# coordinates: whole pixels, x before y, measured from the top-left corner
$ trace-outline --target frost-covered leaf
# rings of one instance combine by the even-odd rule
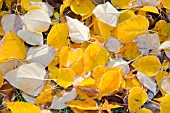
[[[149,55],[149,53],[152,49],[152,51],[157,50],[158,50],[158,49],[160,45],[159,36],[156,34],[146,34],[144,35],[137,37],[139,38],[134,39],[134,42],[137,42],[137,44],[139,51],[145,55]]]
[[[107,2],[104,4],[97,5],[93,11],[93,14],[101,21],[111,26],[116,27],[117,25],[117,23],[120,13],[116,8],[114,8],[110,2]]]
[[[30,2],[30,6],[37,6],[41,8],[43,10],[47,12],[50,17],[53,16],[54,10],[52,6],[45,2]]]
[[[17,33],[17,31],[21,29],[23,24],[21,20],[20,16],[13,14],[6,14],[8,15],[4,15],[1,20],[1,22],[3,29],[6,35],[9,31],[15,32],[13,33]]]
[[[32,47],[28,50],[26,59],[25,60],[29,62],[37,62],[41,64],[45,67],[46,67],[51,63],[54,58],[56,53],[56,49],[51,46],[44,45],[41,47]]]
[[[40,9],[35,9],[37,10],[33,10],[28,12],[23,16],[22,20],[23,22],[30,31],[39,32],[44,32],[48,30],[50,25],[51,21],[49,17],[48,13]]]
[[[157,85],[155,81],[154,83],[154,80],[150,77],[149,77],[146,75],[138,71],[138,74],[137,72],[136,76],[142,84],[154,93],[155,96],[157,92],[156,91],[156,87]]]
[[[106,46],[109,51],[114,52],[118,51],[118,49],[119,49],[121,45],[120,41],[113,37],[110,37],[106,43]]]
[[[89,32],[90,32],[88,27],[87,27],[82,23],[78,20],[77,19],[73,19],[70,17],[66,16],[68,26],[69,30],[69,35],[72,41],[76,43],[81,43],[85,41],[88,41],[90,39],[90,35]]]
[[[44,66],[38,63],[31,63],[29,64],[25,64],[17,68],[6,73],[4,77],[10,84],[19,89],[30,95],[35,96],[37,96],[41,91],[45,83],[45,80],[44,80],[46,73]]]
[[[34,32],[32,32],[26,29],[22,29],[24,30],[19,30],[17,33],[18,36],[27,43],[31,45],[38,45],[42,46],[43,44],[43,37],[42,33]]]

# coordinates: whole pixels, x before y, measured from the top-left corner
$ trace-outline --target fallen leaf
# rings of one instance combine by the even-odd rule
[[[84,41],[88,41],[90,39],[90,35],[89,32],[90,32],[88,27],[87,27],[82,23],[78,20],[77,19],[73,19],[67,16],[66,16],[68,28],[69,28],[69,35],[71,39],[71,41],[75,42],[76,43],[83,43]]]
[[[90,99],[83,101],[79,100],[75,100],[68,102],[65,103],[70,107],[79,108],[77,109],[86,110],[98,110],[98,106],[95,100],[91,99]]]
[[[4,80],[3,77],[2,72],[0,70],[0,89],[3,85]]]
[[[158,4],[157,0],[137,0],[138,5],[141,6],[157,6]]]
[[[135,42],[129,42],[125,44],[120,47],[119,49],[116,53],[121,55],[123,59],[124,58],[130,60],[132,60],[136,58],[141,54],[140,51],[139,51],[137,46]]]
[[[144,108],[141,109],[136,112],[137,113],[153,113],[151,110]]]
[[[111,94],[112,91],[119,89],[120,85],[121,85],[123,73],[120,71],[122,71],[121,68],[117,67],[113,68],[113,69],[109,71],[104,74],[103,75],[100,81],[99,86],[99,97],[100,97]]]
[[[134,11],[130,10],[122,10],[120,14],[119,21],[119,23],[121,23],[133,17],[134,15],[135,17],[135,15]]]
[[[131,89],[128,97],[128,107],[130,111],[131,113],[132,111],[132,113],[137,111],[139,108],[140,107],[147,101],[148,97],[145,91],[142,89],[138,87],[133,87],[135,88]]]
[[[28,12],[23,16],[22,20],[23,22],[30,31],[37,32],[44,32],[48,30],[51,23],[51,21],[49,17],[48,13],[47,13],[44,11],[40,9],[36,9],[38,10],[33,10],[29,12]]]
[[[76,89],[72,89],[72,91],[64,94],[62,97],[54,97],[52,102],[52,106],[51,104],[50,109],[62,109],[67,107],[66,103],[65,105],[66,102],[74,100],[77,96]]]
[[[58,49],[60,49],[65,46],[67,46],[69,42],[67,38],[68,36],[68,28],[66,23],[62,23],[60,24],[54,25],[50,31],[47,38],[47,44],[54,47]]]
[[[26,29],[21,29],[23,30],[19,30],[17,33],[18,36],[27,43],[31,45],[37,45],[42,46],[43,44],[43,37],[42,33],[32,32]],[[25,35],[26,34],[28,35]]]
[[[119,40],[121,41],[119,42],[126,43],[132,41],[139,36],[147,33],[148,32],[149,22],[147,18],[143,16],[138,15],[136,16],[135,16],[127,20],[122,23],[121,23],[113,30],[113,34],[115,37],[116,38]]]
[[[163,78],[161,82],[161,87],[165,92],[169,94],[170,92],[170,80],[168,76],[167,76]]]
[[[26,49],[24,43],[17,35],[10,31],[10,32],[7,33],[3,38],[0,43],[0,64],[1,64],[8,61],[16,59],[24,59],[26,55]]]
[[[106,43],[106,46],[109,51],[114,52],[118,51],[118,49],[119,49],[121,45],[120,41],[115,38],[111,36]]]
[[[154,14],[159,14],[159,12],[157,8],[153,6],[144,6],[144,7],[139,9],[139,10],[147,12],[156,13]]]
[[[136,76],[139,80],[141,83],[142,84],[146,87],[151,91],[154,93],[155,96],[157,94],[156,89],[157,85],[155,81],[154,83],[154,80],[150,77],[149,77],[146,75],[138,71],[136,75]]]
[[[56,69],[50,73],[50,76],[53,76],[56,80],[56,81],[58,84],[59,85],[65,88],[67,88],[67,87],[72,85],[74,80],[75,74],[73,70],[69,68],[59,68],[61,69]]]
[[[170,9],[170,3],[166,0],[161,0],[163,5],[164,5],[165,8]]]
[[[149,54],[152,49],[152,51],[156,50],[154,51],[158,50],[158,49],[160,45],[159,36],[156,34],[147,34],[143,35],[138,37],[139,38],[134,39],[134,42],[137,42],[137,45],[140,52],[145,55],[149,55]]]
[[[155,77],[157,83],[160,91],[161,91],[162,95],[165,95],[167,93],[162,89],[162,85],[161,85],[163,78],[164,78],[169,75],[168,74],[168,73],[164,71],[159,71],[157,75]]]
[[[139,70],[141,72],[147,75],[148,76],[154,76],[159,70],[161,66],[161,64],[158,58],[154,56],[145,56],[143,57],[142,57],[136,60],[132,63],[132,66]]]
[[[37,96],[41,91],[45,83],[44,79],[46,74],[46,72],[44,66],[38,63],[33,63],[35,62],[29,64],[25,64],[17,68],[6,73],[4,77],[10,84],[19,89],[30,95],[35,96]]]
[[[6,103],[8,108],[13,112],[11,113],[22,113],[20,112],[24,113],[28,113],[28,111],[31,112],[37,113],[41,113],[41,111],[39,107],[29,103],[25,102],[8,102]]]
[[[168,113],[169,112],[170,104],[170,94],[169,94],[165,95],[165,96],[162,100],[160,104],[160,113]]]
[[[97,5],[93,11],[93,13],[98,19],[104,23],[109,25],[113,27],[116,27],[117,26],[117,22],[120,14],[118,10],[112,6],[113,5],[109,2],[107,2],[104,4]]]
[[[37,6],[41,8],[43,10],[48,13],[50,17],[53,16],[54,10],[54,8],[52,6],[45,2],[32,2],[31,1],[30,6],[34,7],[32,6]]]
[[[153,31],[158,32],[160,43],[165,42],[163,41],[168,41],[170,38],[170,31],[169,33],[170,28],[170,24],[168,23],[164,20],[159,20],[156,24],[154,28],[152,29]]]
[[[36,103],[40,105],[43,105],[47,103],[48,102],[52,102],[52,89],[50,85],[48,84],[46,84],[39,95],[38,96],[37,98],[36,96]]]
[[[111,31],[115,28],[104,23],[99,20],[98,21],[98,25],[101,35],[105,38],[103,39],[108,40],[110,38],[111,34]]]
[[[21,29],[23,24],[20,17],[18,15],[12,14],[7,14],[3,16],[1,20],[2,27],[6,35],[9,31],[13,31],[11,32],[17,33],[17,31]]]
[[[109,54],[108,51],[99,45],[97,44],[90,44],[87,48],[85,52],[85,72],[91,71],[96,67],[99,65],[105,65],[107,63]]]
[[[114,67],[118,66],[119,67],[124,71],[124,75],[127,75],[130,71],[129,63],[122,59],[117,60],[115,59],[109,58],[109,61],[107,63],[107,67]]]
[[[92,0],[72,0],[70,6],[71,9],[75,14],[79,14],[83,16],[86,15],[92,14],[92,12],[95,6]]]
[[[128,0],[111,0],[112,3],[115,7],[120,8],[122,9],[127,8],[130,6],[130,2],[132,1]]]
[[[21,5],[24,9],[28,10],[30,6],[30,1],[28,0],[21,0]]]
[[[45,67],[46,67],[51,63],[55,56],[56,52],[55,48],[54,48],[51,46],[44,45],[41,47],[32,47],[27,51],[27,55],[25,60],[29,62],[37,62],[41,64]]]

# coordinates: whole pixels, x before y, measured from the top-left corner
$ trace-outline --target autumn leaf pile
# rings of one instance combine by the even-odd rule
[[[2,113],[54,113],[66,108],[71,110],[75,113],[111,113],[120,108],[125,113],[169,113],[170,107],[170,16],[170,0],[77,0],[48,0],[44,1],[40,0],[0,0],[0,16],[1,20],[0,29],[0,102],[0,109]]]

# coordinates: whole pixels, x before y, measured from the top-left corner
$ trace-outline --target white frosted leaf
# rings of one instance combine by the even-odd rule
[[[153,95],[156,95],[156,87],[157,85],[155,81],[150,77],[138,71],[138,74],[137,72],[136,76],[142,84],[146,87],[155,94]]]
[[[45,67],[47,67],[51,62],[54,58],[56,53],[56,49],[55,48],[51,46],[44,45],[41,47],[32,47],[28,50],[26,58],[26,61],[31,62],[37,62],[41,64]]]
[[[24,30],[19,30],[17,33],[18,36],[27,43],[31,45],[38,45],[42,46],[43,44],[43,37],[42,33],[32,32],[26,29],[22,29]]]
[[[4,77],[10,84],[24,92],[29,95],[33,96],[37,96],[41,91],[45,84],[45,80],[44,80],[46,73],[44,66],[38,63],[37,63],[33,62],[35,63],[25,64],[17,68],[6,73]]]
[[[21,29],[23,24],[20,17],[18,15],[12,14],[7,14],[3,16],[1,20],[1,22],[3,29],[6,35],[9,31],[15,32],[13,33],[17,33],[18,30]]]
[[[116,27],[117,25],[118,20],[120,15],[120,12],[115,8],[114,8],[110,2],[107,2],[104,4],[97,5],[93,11],[93,14],[101,21],[111,26]]]
[[[84,43],[82,42],[86,41],[90,39],[89,28],[87,27],[82,23],[78,20],[77,19],[73,19],[67,16],[66,17],[69,30],[69,35],[71,39],[71,41],[75,42],[76,43]]]
[[[109,51],[113,52],[117,52],[119,49],[121,45],[120,41],[113,37],[110,37],[106,43],[106,46]]]
[[[44,11],[40,9],[36,9],[38,10],[33,10],[29,12],[28,12],[23,16],[22,20],[23,22],[29,30],[36,32],[44,32],[48,30],[51,22],[50,18],[47,12]]]

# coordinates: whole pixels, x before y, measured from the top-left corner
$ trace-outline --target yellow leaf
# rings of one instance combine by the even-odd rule
[[[21,0],[21,5],[24,9],[28,10],[30,6],[30,1],[28,0]]]
[[[0,72],[0,89],[2,86],[4,81],[3,76],[1,70]]]
[[[131,89],[128,97],[128,107],[131,113],[132,113],[138,110],[139,106],[140,107],[147,101],[148,97],[145,91],[142,91],[144,90],[138,87],[133,87],[135,88]]]
[[[135,42],[129,42],[120,47],[120,49],[116,52],[122,56],[122,58],[126,58],[126,59],[130,60],[134,59],[140,55],[141,53],[138,49],[138,48]]]
[[[8,102],[6,103],[8,108],[13,112],[11,113],[28,113],[28,111],[31,113],[41,113],[41,111],[39,107],[29,103],[25,102]]]
[[[132,63],[132,66],[139,70],[141,72],[149,76],[154,76],[159,70],[161,66],[161,64],[158,58],[154,56],[146,56],[142,57],[136,60]]]
[[[63,14],[63,13],[65,9],[66,8],[70,6],[71,1],[69,0],[68,1],[64,0],[63,3],[60,8],[60,17],[62,20]]]
[[[130,10],[125,10],[121,11],[119,19],[120,24],[121,23],[129,19],[129,18],[133,18],[131,17],[135,16],[134,11]]]
[[[144,108],[141,109],[136,112],[137,113],[153,113],[151,110]]]
[[[93,0],[72,0],[71,4],[70,5],[71,10],[76,14],[79,14],[83,16],[85,15],[92,14],[92,12],[95,6],[92,1]]]
[[[71,85],[72,85],[72,82],[73,84],[75,74],[72,69],[68,68],[59,68],[61,69],[56,69],[51,72],[50,75],[51,76],[56,77],[56,80],[59,85],[65,88],[66,88]]]
[[[69,46],[68,45],[69,42],[67,38],[68,34],[68,28],[66,23],[62,23],[60,24],[54,25],[50,31],[47,38],[47,44],[51,46],[53,46],[58,49],[60,49],[65,46]]]
[[[125,88],[127,89],[131,89],[135,87],[141,87],[142,89],[142,85],[136,77],[132,77],[134,78],[129,78],[125,80]]]
[[[153,29],[153,31],[159,32],[158,33],[160,42],[162,43],[162,42],[170,40],[170,23],[168,23],[164,20],[159,20],[161,21],[158,21]]]
[[[4,0],[4,1],[6,5],[9,9],[11,8],[13,1],[15,4],[15,0]]]
[[[67,63],[68,57],[69,54],[68,54],[70,50],[73,50],[67,46],[64,46],[61,50],[59,54],[59,58],[60,68],[64,66],[65,67],[67,67]]]
[[[75,73],[77,76],[82,75],[84,71],[84,58],[85,57],[81,58],[74,64],[70,67]]]
[[[69,102],[66,102],[67,105],[72,108],[72,107],[77,108],[83,110],[98,110],[98,106],[96,102],[97,101],[95,101],[92,99],[87,99],[89,100],[82,101],[78,100],[74,100]]]
[[[139,9],[139,10],[147,12],[156,13],[154,14],[159,14],[159,12],[157,8],[153,6],[144,6],[144,7]]]
[[[130,2],[132,0],[111,0],[112,4],[117,7],[119,8],[123,8],[121,9],[125,8],[129,8]]]
[[[36,99],[36,102],[41,105],[43,105],[47,103],[48,102],[52,102],[52,89],[50,85],[48,84],[46,85],[45,85],[41,92]]]
[[[170,9],[170,2],[167,0],[162,0],[162,4],[163,4],[165,8]]]
[[[96,81],[92,78],[88,78],[82,81],[82,82],[78,84],[78,86],[82,86],[92,88],[97,88],[95,82]]]
[[[113,69],[107,72],[103,75],[99,84],[99,98],[103,96],[111,94],[112,91],[119,89],[120,86],[122,81],[122,76],[125,74],[121,73],[121,68],[116,67],[118,68],[113,68]]]
[[[97,66],[93,71],[93,78],[94,78],[97,85],[98,87],[100,82],[100,81],[103,75],[106,71],[106,67],[105,67],[101,65]]]
[[[30,8],[29,6],[28,12],[32,11],[33,10],[42,9],[38,6],[31,6]]]
[[[87,48],[85,52],[85,72],[91,71],[96,67],[99,65],[105,65],[107,63],[109,54],[108,51],[99,45],[97,44],[90,44]]]
[[[160,71],[160,73],[159,71],[155,78],[159,88],[163,96],[164,95],[166,94],[164,90],[162,89],[161,84],[164,77],[168,75],[168,73],[164,71]]]
[[[2,9],[3,1],[4,0],[0,0],[0,9]]]
[[[0,35],[5,35],[5,33],[1,25],[0,27]]]
[[[170,103],[170,94],[167,94],[162,100],[160,104],[160,113],[169,113]]]
[[[149,22],[147,18],[143,16],[138,15],[136,16],[135,16],[125,21],[117,26],[115,30],[112,31],[114,32],[112,32],[115,37],[116,38],[122,42],[122,43],[126,43],[130,41],[134,41],[132,40],[136,38],[139,36],[147,33],[149,25]]]
[[[26,55],[26,49],[23,41],[15,34],[11,32],[8,32],[3,38],[1,41],[0,48],[0,64],[6,62],[10,60],[17,59],[24,59]]]
[[[106,39],[104,40],[108,40],[110,38],[111,34],[111,31],[115,28],[111,26],[109,26],[109,25],[104,23],[99,20],[98,21],[98,25],[101,35]]]
[[[32,2],[42,2],[42,0],[29,0]]]

